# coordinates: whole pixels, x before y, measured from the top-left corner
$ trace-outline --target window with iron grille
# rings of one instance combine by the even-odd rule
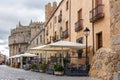
[[[81,49],[79,50],[77,50],[78,56],[78,58],[82,58],[82,56],[83,50]],[[79,43],[83,43],[83,37],[81,37],[77,39],[76,42]]]

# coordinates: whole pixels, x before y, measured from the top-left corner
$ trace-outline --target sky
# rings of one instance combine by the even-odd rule
[[[45,19],[45,4],[48,4],[46,3],[56,1],[58,3],[62,0],[0,0],[0,53],[4,54],[8,56],[9,56],[8,38],[8,37],[10,34],[10,30],[16,27],[17,24],[18,26],[19,21],[20,21],[22,25],[29,25],[29,24],[31,20],[36,22],[40,21],[44,21]]]

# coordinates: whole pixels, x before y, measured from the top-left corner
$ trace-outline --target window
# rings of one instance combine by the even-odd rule
[[[55,16],[54,21],[56,24],[57,20],[57,17]]]
[[[52,39],[52,38],[50,35],[50,43]]]
[[[61,22],[62,20],[62,10],[60,10],[60,14],[58,16],[58,22]]]
[[[21,52],[21,48],[19,48],[19,52]]]
[[[63,36],[62,33],[63,35],[62,27],[60,27],[60,38],[63,38]]]
[[[56,35],[56,30],[55,32],[55,37]]]
[[[54,32],[53,41],[56,41],[57,34],[56,31]]]
[[[103,44],[102,40],[103,42],[102,37],[102,32],[96,34],[97,40],[96,38],[97,42],[96,40],[97,44],[95,45],[97,45],[97,49],[101,48],[103,45],[101,44]]]
[[[79,43],[83,43],[83,37],[81,37],[77,39],[76,42]]]
[[[68,30],[68,21],[66,21],[66,30]]]
[[[66,3],[66,10],[68,10],[68,0]]]
[[[52,28],[52,23],[50,23],[50,28]]]
[[[79,50],[77,50],[78,56],[78,58],[82,58],[82,56],[83,50],[81,49]],[[83,43],[83,37],[81,37],[77,39],[76,42],[79,43]]]
[[[47,42],[48,44],[48,40],[47,38]]]
[[[36,40],[36,45],[38,45],[38,37]]]
[[[42,44],[42,35],[40,35],[40,41]]]
[[[97,6],[101,4],[102,4],[102,0],[95,0],[95,6]]]
[[[60,10],[60,14],[62,14],[62,10]]]
[[[95,13],[96,15],[100,14],[102,9],[101,10],[102,0],[96,0],[95,3],[96,8]]]
[[[82,10],[81,8],[78,12],[78,20],[82,19]]]

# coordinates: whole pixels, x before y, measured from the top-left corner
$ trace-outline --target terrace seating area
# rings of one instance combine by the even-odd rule
[[[54,74],[54,64],[49,64],[45,71],[45,73],[50,74]]]
[[[66,68],[65,69],[65,75],[72,76],[88,76],[88,72],[89,72],[86,67],[86,65],[82,64],[67,64]]]

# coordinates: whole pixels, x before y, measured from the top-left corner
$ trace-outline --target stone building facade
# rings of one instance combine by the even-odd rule
[[[28,50],[27,51],[31,53],[33,53],[37,55],[38,55],[39,59],[41,56],[41,52],[37,51],[39,52],[34,51],[30,51],[32,50],[30,49],[38,46],[46,44],[45,43],[45,27],[43,22],[33,22],[31,21],[29,26],[31,27],[31,37],[29,41]]]
[[[19,23],[16,27],[16,28],[11,30],[11,33],[9,37],[9,50],[10,56],[12,56],[18,54],[24,53],[27,49],[29,40],[30,40],[31,34],[31,28],[29,26],[25,26],[21,25],[20,21]]]
[[[11,56],[18,54],[21,54],[25,52],[29,49],[35,47],[39,45],[43,45],[44,43],[44,39],[45,41],[44,36],[44,23],[42,22],[32,22],[32,19],[30,23],[28,26],[25,26],[21,25],[20,21],[19,23],[16,27],[16,28],[11,30],[11,35],[9,37],[9,45],[10,51],[9,49],[10,55]]]
[[[109,5],[109,0],[94,0],[94,2],[93,4],[93,0],[87,0],[89,1],[83,0],[62,0],[56,9],[51,15],[50,13],[51,17],[46,22],[45,35],[45,43],[51,43],[62,39],[63,40],[74,42],[78,42],[84,44],[86,44],[86,37],[85,37],[83,32],[86,26],[87,27],[90,29],[90,33],[88,37],[88,45],[91,45],[92,47],[92,48],[89,49],[89,59],[91,64],[93,54],[92,49],[93,48],[93,34],[94,36],[94,51],[98,50],[99,48],[104,47],[110,48],[110,16]],[[74,63],[85,62],[85,58],[81,61],[81,58],[77,59],[73,59],[72,62]],[[76,53],[76,50],[74,54],[71,54],[71,56],[76,57],[80,56],[79,55],[79,53]],[[86,51],[82,51],[82,53],[80,53],[82,57],[85,57],[86,53],[84,52]],[[92,23],[94,23],[94,35],[93,32]],[[92,12],[94,12],[94,14],[92,17]],[[93,9],[92,6],[92,5],[94,5]],[[45,10],[46,12],[48,11],[46,10]],[[85,5],[88,4],[90,5]]]
[[[0,53],[0,64],[5,63],[6,57],[6,56]]]
[[[29,26],[31,27],[31,37],[29,43],[28,49],[39,46],[39,45],[43,45],[45,42],[45,36],[44,38],[45,34],[45,27],[43,22],[32,22],[32,20]]]

